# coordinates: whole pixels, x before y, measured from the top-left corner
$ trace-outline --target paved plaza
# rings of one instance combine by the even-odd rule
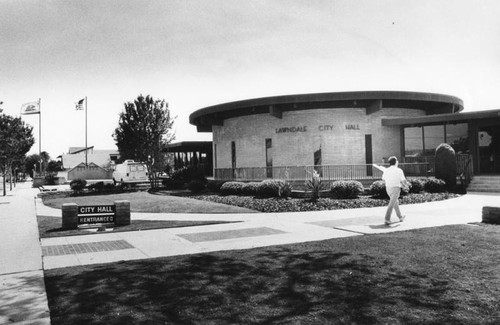
[[[0,324],[50,324],[49,313],[43,278],[43,270],[63,267],[190,254],[224,250],[243,249],[373,234],[457,224],[467,224],[481,221],[482,206],[500,206],[500,194],[471,193],[454,199],[437,202],[402,206],[402,211],[407,217],[403,223],[388,226],[384,225],[385,207],[344,210],[290,213],[207,214],[175,214],[131,213],[131,220],[236,221],[229,223],[179,228],[174,228],[50,238],[39,238],[36,215],[61,217],[61,210],[46,207],[36,196],[40,191],[30,188],[31,183],[20,184],[5,197],[0,197],[0,235],[6,240],[0,248]]]

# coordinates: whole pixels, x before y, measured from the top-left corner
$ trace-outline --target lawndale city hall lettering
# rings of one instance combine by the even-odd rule
[[[288,133],[303,132],[307,132],[309,127],[305,126],[298,126],[296,127],[283,127],[277,128],[275,129],[275,133],[279,134],[280,133]],[[321,125],[317,127],[320,132],[327,131],[332,131],[336,130],[339,126],[331,125]],[[343,125],[345,130],[360,130],[359,124],[345,124]]]

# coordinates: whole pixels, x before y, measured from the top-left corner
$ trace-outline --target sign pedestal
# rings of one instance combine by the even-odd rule
[[[130,202],[125,200],[120,201],[115,201],[115,204],[111,205],[85,206],[79,206],[74,203],[63,204],[62,209],[62,229],[77,229],[79,225],[86,224],[106,224],[113,223],[117,226],[130,225]]]

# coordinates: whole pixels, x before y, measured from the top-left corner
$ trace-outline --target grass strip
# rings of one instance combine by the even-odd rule
[[[226,221],[188,221],[170,220],[166,221],[138,220],[132,220],[130,225],[122,226],[107,226],[107,231],[97,232],[87,230],[82,228],[66,230],[61,228],[62,224],[62,220],[60,217],[44,216],[37,216],[38,225],[40,238],[61,237],[67,236],[86,235],[108,233],[119,232],[136,231],[169,228],[186,227],[230,223]]]
[[[52,324],[311,324],[492,324],[500,322],[500,312],[498,305],[500,294],[500,275],[498,262],[500,257],[500,226],[482,225],[478,226],[464,225],[421,229],[396,233],[372,235],[237,251],[223,251],[203,254],[46,270],[45,278]]]

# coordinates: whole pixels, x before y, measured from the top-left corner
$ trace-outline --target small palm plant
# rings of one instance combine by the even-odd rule
[[[306,191],[310,191],[312,192],[312,196],[311,201],[313,202],[317,202],[319,198],[320,191],[322,188],[322,182],[321,178],[319,174],[315,169],[312,173],[312,174],[310,179],[306,180],[305,185]]]

